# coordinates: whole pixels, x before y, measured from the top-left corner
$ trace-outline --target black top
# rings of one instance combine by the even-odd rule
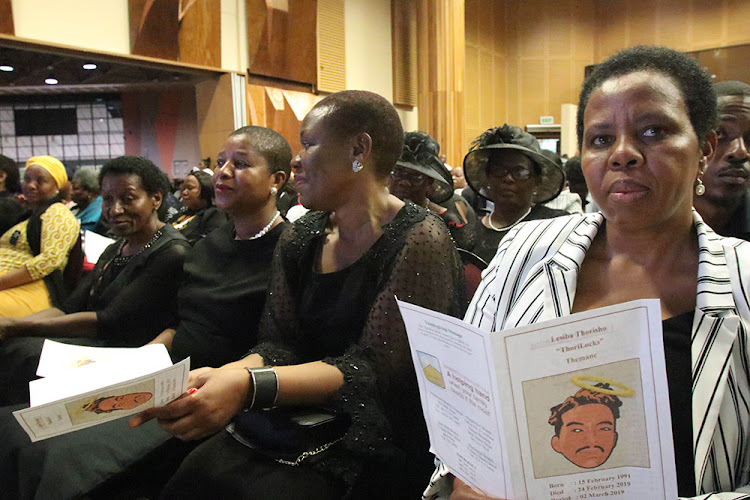
[[[743,197],[741,204],[732,215],[726,225],[722,228],[711,228],[718,234],[722,236],[734,237],[749,241],[750,241],[750,203],[748,203],[748,194],[746,193]]]
[[[692,497],[696,495],[695,486],[692,421],[692,386],[691,341],[694,311],[690,311],[662,321],[666,365],[669,393],[678,488],[679,497]]]
[[[439,214],[443,219],[447,225],[457,247],[463,249],[470,250],[475,246],[476,242],[479,222],[476,213],[469,203],[461,195],[453,194],[453,196],[441,204],[445,208],[444,212]],[[461,204],[466,215],[466,220],[461,214],[456,204]]]
[[[332,274],[314,273],[329,222],[329,214],[309,211],[281,236],[275,256],[268,300],[261,324],[260,343],[253,351],[262,355],[267,365],[287,365],[321,360],[338,368],[344,376],[344,386],[328,401],[332,411],[350,415],[352,424],[343,441],[324,458],[310,465],[328,475],[343,479],[349,487],[355,485],[360,474],[366,467],[370,478],[386,463],[396,470],[377,486],[383,497],[389,497],[389,488],[397,488],[397,498],[418,498],[433,467],[420,402],[417,383],[404,326],[394,297],[460,318],[465,306],[463,295],[463,268],[446,226],[436,214],[407,202],[392,221],[383,227],[383,234],[357,262]]]
[[[17,200],[14,194],[7,191],[0,191],[0,234],[4,234],[9,229],[22,220],[28,215],[27,210],[23,208],[21,204]]]
[[[485,226],[480,220],[478,226],[478,231],[476,243],[471,251],[488,263],[494,258],[501,240],[509,232],[510,228],[504,231],[496,231]],[[566,211],[549,208],[543,205],[535,205],[531,210],[527,216],[522,219],[523,222],[532,220],[545,219],[569,215]]]
[[[279,224],[264,236],[255,240],[236,240],[234,224],[231,220],[197,243],[185,262],[183,283],[179,290],[179,325],[172,344],[171,353],[175,362],[191,356],[191,367],[209,366],[217,367],[240,358],[257,342],[258,326],[265,301],[271,272],[271,264],[275,246],[286,224]]]
[[[182,235],[167,223],[162,230],[162,235],[147,249],[129,259],[125,265],[117,265],[116,259],[120,245],[120,240],[105,249],[92,272],[85,277],[60,308],[66,313],[93,311],[97,313],[97,336],[111,346],[139,346],[152,340],[163,330],[176,324],[177,310],[177,291],[182,278],[182,267],[190,246]]]
[[[188,212],[176,214],[170,218],[169,222],[174,225],[183,216],[194,216],[183,228],[179,230],[188,241],[192,245],[223,225],[227,222],[227,218],[226,214],[215,206],[211,206],[193,213]]]

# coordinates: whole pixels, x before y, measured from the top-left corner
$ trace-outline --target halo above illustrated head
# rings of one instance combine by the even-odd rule
[[[622,383],[602,377],[591,375],[577,375],[572,377],[571,378],[571,382],[580,387],[589,391],[622,397],[632,397],[636,392],[630,387]],[[597,382],[607,384],[618,389],[612,389],[594,385],[587,382]]]

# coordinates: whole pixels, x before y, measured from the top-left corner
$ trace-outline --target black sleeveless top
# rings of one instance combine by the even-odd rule
[[[662,321],[667,376],[668,382],[677,478],[678,486],[678,493],[680,497],[692,497],[696,495],[695,482],[692,424],[692,385],[691,342],[694,311],[690,311]]]

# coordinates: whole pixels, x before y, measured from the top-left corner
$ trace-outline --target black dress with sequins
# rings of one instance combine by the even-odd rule
[[[347,483],[353,497],[375,484],[385,498],[418,498],[431,469],[428,438],[420,404],[416,379],[404,326],[394,297],[434,310],[461,317],[465,308],[463,268],[447,228],[439,216],[408,202],[392,221],[383,227],[383,235],[356,263],[334,273],[322,274],[314,272],[316,260],[325,237],[329,214],[318,212],[308,213],[281,236],[275,259],[269,298],[260,330],[260,344],[252,351],[261,355],[268,365],[289,365],[321,360],[338,368],[344,375],[344,385],[328,404],[331,409],[351,415],[352,424],[342,443],[323,458],[309,465]],[[396,496],[385,494],[389,487]]]

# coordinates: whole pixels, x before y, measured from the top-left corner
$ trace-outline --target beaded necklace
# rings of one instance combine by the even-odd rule
[[[240,240],[254,240],[260,238],[269,232],[271,227],[281,214],[278,210],[277,210],[274,216],[264,228],[262,228],[259,232],[252,236],[245,238],[241,238],[237,236],[235,230],[235,239]]]
[[[488,223],[491,229],[498,232],[503,232],[508,230],[512,228],[521,222],[531,211],[530,207],[521,217],[511,224],[500,228],[495,227],[492,222],[492,216],[495,213],[494,208],[491,213],[488,217]]]

